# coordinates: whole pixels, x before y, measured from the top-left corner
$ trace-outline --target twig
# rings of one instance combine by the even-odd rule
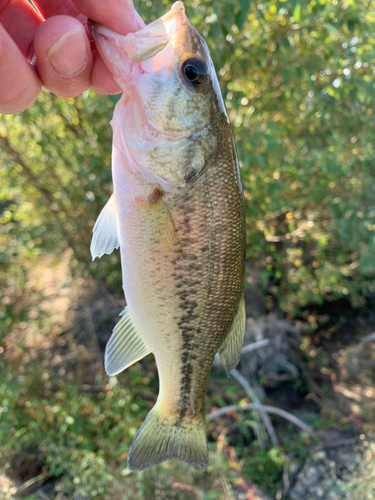
[[[94,393],[103,391],[103,387],[96,385],[84,384],[80,386],[80,391],[85,392]]]
[[[243,490],[245,494],[247,500],[254,500],[253,494],[257,488],[254,484],[250,489],[243,476],[241,467],[237,459],[235,452],[234,447],[229,445],[225,445],[225,450],[228,455],[230,462],[230,464],[234,469],[238,477],[239,483]]]
[[[301,226],[292,232],[284,234],[284,235],[277,236],[273,236],[265,235],[265,238],[267,242],[279,242],[291,239],[297,237],[303,236],[305,231],[309,226],[309,221],[306,221],[301,224]]]
[[[22,428],[15,432],[14,434],[4,446],[2,447],[0,455],[0,460],[4,456],[8,449],[10,449],[19,437],[20,437],[25,433],[27,432],[27,428],[26,427],[22,427]]]
[[[277,415],[289,421],[306,432],[310,434],[312,433],[312,427],[306,424],[301,420],[299,418],[288,412],[279,408],[267,405],[263,405],[262,407],[265,412],[269,414]],[[257,409],[255,403],[249,403],[242,405],[233,405],[221,408],[212,412],[207,415],[207,421],[211,421],[221,416],[229,414],[238,412],[240,410],[252,410]]]
[[[349,438],[334,441],[325,445],[324,444],[324,448],[332,448],[350,445],[359,441],[359,435],[356,435],[356,436]]]
[[[375,341],[375,332],[374,332],[362,337],[360,341],[363,343],[369,343]]]
[[[15,495],[15,497],[24,497],[28,496],[35,491],[40,488],[43,483],[49,478],[52,476],[46,471],[43,471],[42,473],[34,477],[26,482],[21,486],[18,489]]]
[[[242,354],[248,353],[266,346],[270,344],[270,339],[262,339],[262,340],[249,344],[243,347],[241,353]]]
[[[183,484],[178,482],[174,482],[172,486],[175,488],[180,488],[178,489],[186,490],[192,492],[197,500],[202,500],[202,498],[199,492],[195,487]]]
[[[326,404],[328,408],[332,408],[332,401],[327,398],[327,397],[311,375],[306,367],[304,362],[300,354],[300,348],[291,338],[289,342],[294,349],[295,355],[297,359],[298,366],[299,366],[304,376],[307,381],[311,386],[316,395],[321,398],[322,401]]]
[[[273,445],[278,447],[278,440],[274,429],[271,421],[269,417],[265,411],[259,399],[253,390],[248,382],[241,374],[236,368],[232,372],[233,377],[238,381],[245,391],[249,397],[253,402],[255,408],[258,412],[265,426],[270,438]]]

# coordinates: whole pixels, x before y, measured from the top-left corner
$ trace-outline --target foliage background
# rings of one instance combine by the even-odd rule
[[[238,146],[246,207],[248,272],[256,273],[267,289],[270,309],[277,307],[292,316],[298,316],[308,306],[347,297],[356,307],[375,291],[375,236],[374,99],[375,93],[374,62],[375,2],[362,0],[266,0],[259,2],[248,0],[193,0],[186,5],[189,17],[207,41],[216,67]],[[24,307],[28,272],[37,257],[47,252],[58,257],[69,247],[71,253],[70,265],[74,276],[89,274],[114,292],[121,293],[120,263],[116,253],[92,264],[89,249],[92,228],[97,216],[111,194],[110,154],[111,150],[111,131],[109,123],[117,97],[100,96],[88,91],[76,98],[64,100],[45,92],[34,105],[20,114],[0,117],[0,301],[0,346],[7,333],[19,323],[28,319],[28,308]],[[168,1],[136,1],[136,7],[147,22],[161,15],[169,6]],[[28,425],[21,418],[17,423],[2,423],[3,443],[11,425],[18,431]],[[21,387],[13,387],[7,399],[22,391]]]
[[[375,264],[375,171],[373,167],[374,97],[374,3],[366,1],[270,1],[259,4],[245,0],[229,2],[195,0],[186,6],[190,18],[207,40],[219,75],[238,146],[247,211],[248,265],[263,270],[270,291],[283,310],[296,315],[305,304],[347,296],[357,305],[374,290]],[[118,291],[121,285],[118,259],[114,256],[91,265],[88,249],[92,227],[97,215],[111,193],[110,158],[111,130],[108,124],[117,98],[98,96],[89,91],[77,98],[64,101],[48,93],[22,114],[2,117],[0,124],[2,182],[0,187],[2,213],[1,226],[3,267],[14,261],[14,252],[33,255],[40,250],[52,249],[56,252],[67,246],[73,248],[76,264]],[[165,12],[167,2],[148,2],[136,5],[148,22]]]

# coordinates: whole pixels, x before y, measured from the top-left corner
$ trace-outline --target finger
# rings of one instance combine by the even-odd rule
[[[112,74],[105,64],[98,52],[95,57],[94,63],[91,75],[91,86],[94,92],[101,94],[117,94],[122,92],[121,88],[117,85],[113,79]]]
[[[20,50],[1,24],[0,26],[0,113],[8,114],[18,112],[23,110],[34,102],[38,96],[41,89],[41,83],[34,70],[26,61],[24,56]]]
[[[44,86],[61,97],[75,97],[87,89],[90,85],[90,77],[93,59],[89,42],[82,24],[76,19],[69,16],[60,15],[49,18],[40,25],[36,31],[34,41],[36,57],[36,66]]]
[[[35,31],[38,26],[43,20],[41,16],[36,11],[26,0],[14,0],[8,1],[0,0],[0,23],[6,27],[8,33],[14,40],[24,56],[29,60],[31,60],[34,54],[33,45],[33,39]]]
[[[55,15],[69,15],[76,18],[79,14],[79,12],[71,0],[34,0],[34,3],[41,14],[45,19],[51,17]]]
[[[136,13],[133,4],[132,0],[111,0],[111,2],[105,2],[102,0],[74,0],[77,9],[90,19],[94,21],[102,24],[120,34],[126,35],[127,33],[137,31]]]
[[[93,68],[91,76],[91,86],[93,90],[97,93],[102,94],[110,94],[114,95],[122,92],[122,90],[113,79],[113,76],[111,72],[107,67],[100,55],[96,53],[94,61]],[[146,25],[142,19],[139,14],[135,10],[135,15],[137,30],[141,29]]]
[[[136,18],[137,30],[139,30],[145,27],[146,25],[145,23],[137,11],[135,13]]]

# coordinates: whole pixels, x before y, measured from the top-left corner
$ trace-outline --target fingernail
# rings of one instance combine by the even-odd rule
[[[81,28],[78,27],[64,34],[51,48],[48,53],[49,60],[56,72],[65,77],[71,77],[78,73],[85,67],[87,60],[85,34]]]

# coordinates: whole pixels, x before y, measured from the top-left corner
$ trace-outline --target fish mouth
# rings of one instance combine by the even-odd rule
[[[150,34],[153,36],[160,31],[167,33],[171,36],[177,31],[178,25],[181,22],[185,20],[189,22],[185,13],[185,9],[184,5],[182,1],[176,1],[168,12],[159,18],[143,28],[137,32],[137,35],[146,35]]]
[[[184,5],[181,1],[177,1],[172,6],[170,10],[164,15],[135,33],[130,33],[126,35],[121,35],[98,23],[88,20],[88,26],[90,31],[93,35],[95,40],[101,37],[105,37],[106,39],[124,50],[129,58],[134,63],[142,63],[152,58],[164,49],[177,35],[181,35],[187,29],[192,26],[187,18]]]

